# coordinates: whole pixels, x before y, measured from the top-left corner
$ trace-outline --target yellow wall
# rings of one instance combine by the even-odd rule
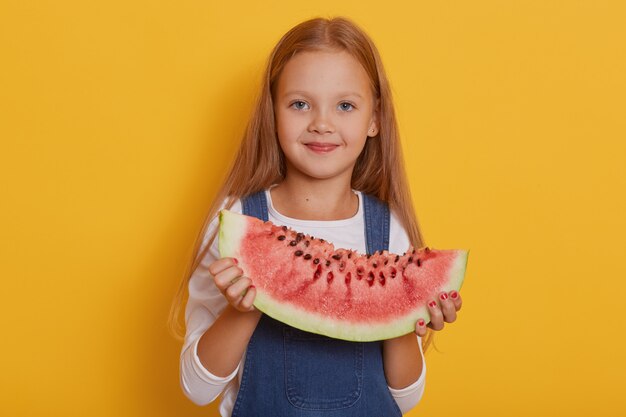
[[[622,1],[457,1],[380,2],[363,0],[302,2],[148,1],[1,1],[0,10],[0,255],[2,342],[0,346],[0,416],[216,416],[216,407],[197,408],[183,396],[178,384],[178,344],[164,329],[167,312],[193,238],[240,136],[266,56],[279,36],[299,21],[318,15],[348,15],[363,26],[378,44],[391,79],[418,213],[428,244],[438,248],[471,248],[461,317],[438,336],[439,352],[429,352],[426,394],[411,416],[592,416],[614,416],[626,414],[623,305],[626,277],[624,258],[626,167],[626,3]]]

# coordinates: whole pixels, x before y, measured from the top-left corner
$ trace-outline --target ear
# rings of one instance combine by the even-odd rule
[[[378,98],[377,97],[374,109],[367,136],[369,137],[373,137],[377,135],[379,131],[379,118],[380,110],[379,112],[380,99]]]

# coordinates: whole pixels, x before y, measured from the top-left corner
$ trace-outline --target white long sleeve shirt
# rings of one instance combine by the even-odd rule
[[[197,354],[198,340],[213,323],[227,305],[226,300],[215,285],[207,266],[219,258],[218,237],[216,237],[206,255],[192,275],[189,282],[189,296],[186,308],[186,334],[180,358],[180,382],[185,395],[197,405],[205,405],[213,401],[223,392],[219,409],[222,417],[230,417],[236,399],[243,371],[244,354],[239,365],[230,376],[222,377],[215,376],[202,365]],[[284,225],[300,232],[324,239],[334,244],[336,248],[349,248],[366,254],[362,198],[360,192],[354,191],[359,196],[359,209],[355,216],[347,219],[328,221],[301,220],[287,217],[276,211],[273,206],[270,193],[266,190],[269,220],[277,225]],[[416,382],[402,389],[389,388],[403,414],[414,407],[420,400],[424,391],[426,367],[420,337],[417,336],[423,363],[422,373]],[[389,252],[402,253],[406,251],[409,245],[408,236],[392,212],[390,224]],[[208,227],[201,249],[205,248],[210,236],[218,225],[216,217]],[[238,200],[230,210],[238,213],[242,212],[242,202]]]

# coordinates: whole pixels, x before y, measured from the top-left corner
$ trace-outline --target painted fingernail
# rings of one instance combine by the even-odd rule
[[[448,297],[449,296],[445,293],[442,293],[440,296],[441,300],[446,300]]]
[[[420,326],[424,326],[425,325],[425,321],[423,319],[419,319],[418,321],[418,325]]]
[[[431,301],[428,305],[431,307],[434,307],[438,304],[434,301]]]
[[[456,299],[458,297],[458,293],[456,291],[452,291],[450,294],[451,298]]]

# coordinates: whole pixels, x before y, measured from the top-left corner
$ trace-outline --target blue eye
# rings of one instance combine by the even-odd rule
[[[350,111],[354,107],[351,103],[345,102],[344,102],[340,104],[341,109],[343,110]],[[349,106],[349,108],[345,107],[348,106]]]
[[[292,108],[295,104],[296,105],[295,109],[302,110],[303,108],[304,107],[300,107],[299,104],[305,105],[307,104],[303,101],[299,100],[294,102],[291,104]]]

